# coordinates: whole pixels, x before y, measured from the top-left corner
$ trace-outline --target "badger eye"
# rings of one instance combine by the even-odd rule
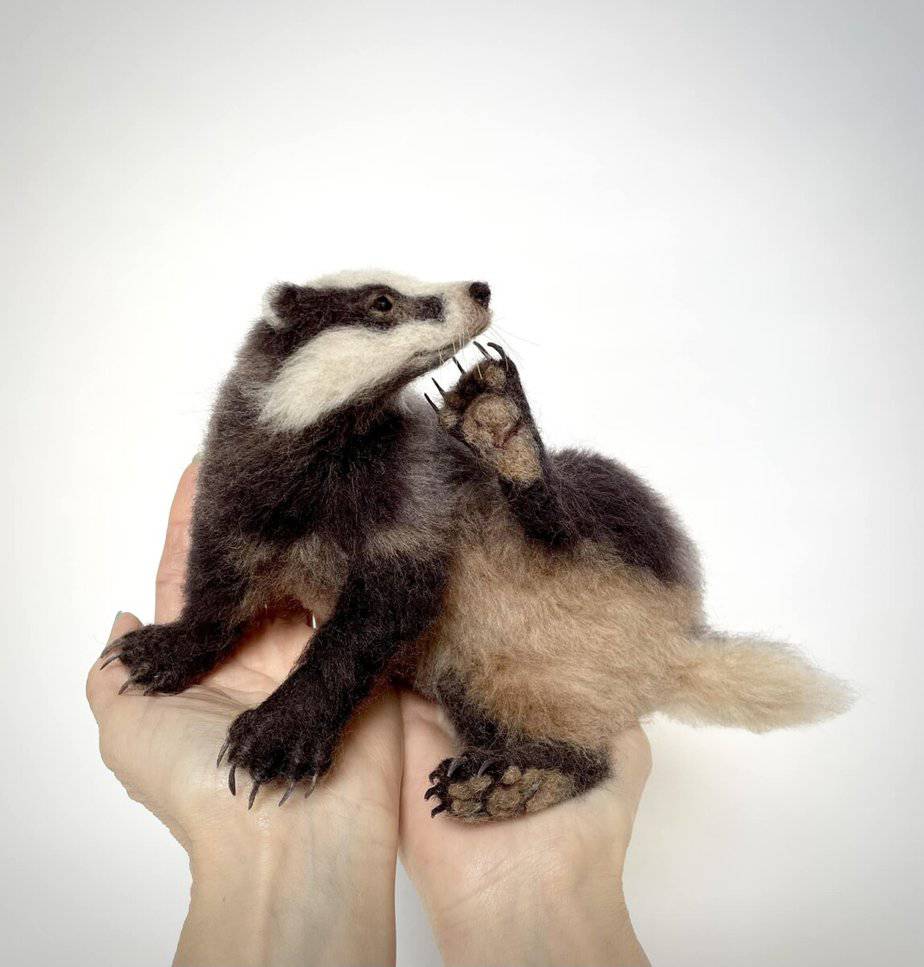
[[[379,312],[388,312],[392,309],[393,305],[392,301],[385,295],[380,295],[373,301],[372,306],[373,309]]]

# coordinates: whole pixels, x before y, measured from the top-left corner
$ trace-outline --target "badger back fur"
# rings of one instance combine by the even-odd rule
[[[122,639],[119,652],[140,688],[177,692],[206,673],[258,617],[292,606],[309,609],[320,619],[319,631],[286,682],[261,705],[243,714],[231,727],[227,747],[231,769],[248,769],[255,782],[315,782],[330,767],[341,731],[358,703],[380,678],[400,672],[412,686],[444,705],[459,734],[459,755],[436,766],[427,796],[458,819],[479,822],[534,811],[584,791],[608,775],[610,736],[657,709],[687,720],[763,730],[813,721],[846,708],[847,689],[781,644],[715,633],[705,625],[697,557],[675,516],[646,484],[613,460],[576,450],[546,451],[514,365],[501,348],[478,346],[476,361],[434,405],[408,391],[409,382],[449,359],[490,325],[490,290],[484,282],[430,285],[383,273],[349,273],[300,285],[274,285],[218,397],[201,460],[184,614],[171,625],[149,626]]]

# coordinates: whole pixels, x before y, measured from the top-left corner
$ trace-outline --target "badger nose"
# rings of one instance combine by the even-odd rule
[[[491,292],[489,286],[483,282],[473,282],[469,288],[469,294],[475,302],[486,308],[489,304]]]

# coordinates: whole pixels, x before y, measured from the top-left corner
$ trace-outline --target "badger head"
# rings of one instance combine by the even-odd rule
[[[490,325],[490,289],[484,282],[425,283],[392,274],[378,273],[347,273],[321,278],[305,286],[283,283],[271,287],[265,295],[261,341],[277,362],[270,379],[260,389],[260,420],[274,429],[296,431],[310,426],[335,410],[392,396],[414,378],[444,362]]]

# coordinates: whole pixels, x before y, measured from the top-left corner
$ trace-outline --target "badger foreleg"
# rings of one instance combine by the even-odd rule
[[[533,418],[515,365],[499,345],[489,344],[500,357],[496,359],[476,343],[483,356],[468,372],[464,372],[452,390],[445,393],[437,383],[445,405],[437,410],[440,425],[469,448],[478,460],[490,466],[495,473],[510,510],[529,537],[552,547],[564,546],[575,539],[561,502],[558,481]]]
[[[229,787],[236,792],[235,769],[246,769],[253,778],[250,804],[261,784],[282,779],[292,788],[301,781],[309,782],[309,790],[330,767],[342,731],[360,702],[367,696],[386,665],[402,645],[415,641],[437,616],[445,583],[446,563],[439,558],[418,559],[393,555],[356,561],[330,618],[323,624],[286,680],[260,705],[241,714],[230,726],[226,747],[230,764]]]

